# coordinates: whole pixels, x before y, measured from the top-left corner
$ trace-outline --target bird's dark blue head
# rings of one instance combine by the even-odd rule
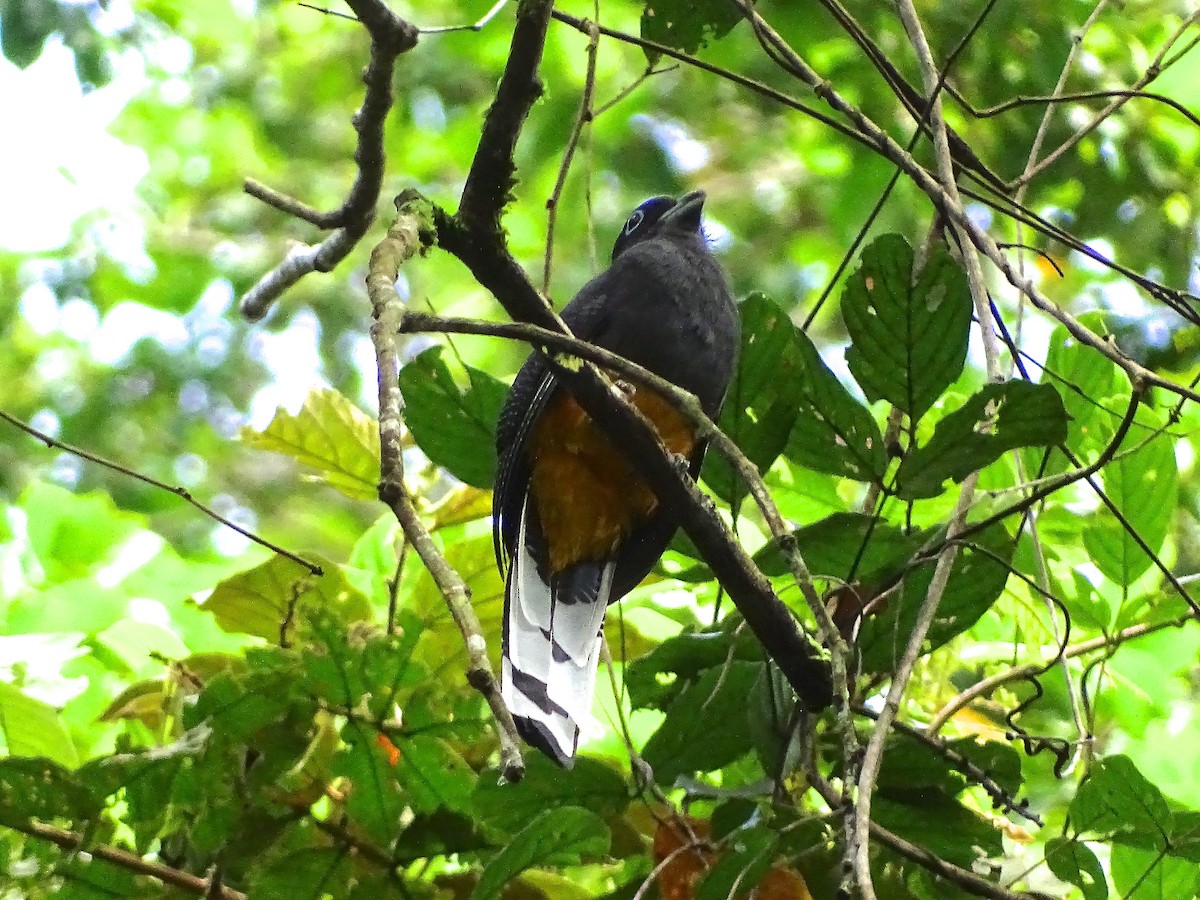
[[[695,191],[676,199],[665,196],[657,196],[643,202],[629,216],[614,244],[612,257],[615,262],[617,257],[631,246],[655,235],[668,231],[684,234],[701,234],[701,215],[706,195],[701,191]]]

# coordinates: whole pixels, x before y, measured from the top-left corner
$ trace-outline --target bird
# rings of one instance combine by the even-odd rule
[[[522,738],[565,769],[574,765],[581,723],[590,720],[605,609],[639,584],[658,560],[679,526],[627,458],[591,420],[542,354],[533,352],[516,375],[501,412],[496,429],[497,474],[493,500],[493,533],[498,565],[505,584],[502,636],[501,693]],[[679,198],[658,195],[643,202],[629,216],[614,243],[610,267],[587,283],[562,311],[562,319],[576,337],[623,356],[696,396],[708,417],[717,417],[736,367],[740,337],[738,316],[725,273],[708,244],[701,222],[706,194],[695,190]],[[706,447],[689,420],[656,390],[617,379],[621,392],[654,426],[667,450],[686,461],[692,478],[698,477]]]

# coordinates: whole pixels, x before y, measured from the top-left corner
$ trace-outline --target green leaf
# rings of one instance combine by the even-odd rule
[[[0,759],[0,823],[20,824],[35,819],[48,822],[58,818],[85,819],[98,814],[103,798],[98,798],[70,772],[60,765],[47,758],[9,757]]]
[[[631,662],[626,669],[625,685],[629,692],[631,705],[635,708],[666,709],[671,700],[688,682],[704,670],[721,666],[729,658],[745,660],[762,660],[761,646],[748,630],[734,631],[741,620],[740,616],[731,616],[720,623],[698,632],[683,632],[664,641],[649,653]]]
[[[393,854],[402,865],[417,859],[466,853],[494,847],[495,843],[484,832],[481,825],[475,818],[443,809],[427,814],[417,814],[401,833]],[[530,820],[526,817],[520,824],[525,824]]]
[[[857,581],[871,585],[876,584],[886,576],[897,573],[928,538],[928,532],[917,531],[907,534],[898,528],[868,515],[853,513],[837,513],[794,532],[799,549],[813,577],[825,577],[842,581]],[[771,541],[752,557],[766,575],[773,577],[785,575],[789,570],[777,542]]]
[[[966,401],[960,408],[939,421],[929,443],[908,452],[896,475],[896,494],[903,499],[912,500],[939,496],[946,480],[961,481],[968,475],[996,461],[1007,451],[1021,447],[1059,445],[1067,438],[1067,415],[1058,393],[1048,385],[1016,380],[998,384],[989,384]]]
[[[673,701],[667,710],[666,718],[644,746],[642,755],[660,784],[671,784],[680,775],[701,771],[712,771],[732,762],[752,748],[752,739],[746,721],[748,699],[764,663],[733,660],[729,664],[707,669],[699,679],[687,685]],[[721,728],[714,728],[712,722],[722,722]]]
[[[471,896],[472,900],[493,900],[500,897],[506,885],[528,868],[544,865],[576,865],[582,860],[602,857],[609,851],[610,835],[605,823],[591,811],[579,807],[565,806],[544,811],[513,837],[511,841],[488,862]]]
[[[48,704],[27,695],[9,683],[0,681],[0,732],[10,756],[43,757],[69,768],[78,766],[78,757],[74,743],[58,711]]]
[[[252,446],[288,456],[318,472],[318,478],[352,499],[376,500],[380,469],[378,425],[376,421],[359,409],[345,396],[330,388],[310,392],[298,414],[294,416],[281,409],[261,433],[245,427],[241,433],[241,439]]]
[[[255,635],[276,643],[288,645],[295,642],[297,634],[307,634],[315,615],[334,615],[342,624],[372,619],[373,611],[369,599],[350,583],[337,565],[324,558],[314,556],[313,560],[322,567],[324,574],[316,577],[308,569],[285,557],[276,555],[260,565],[220,582],[201,607],[212,614],[225,631]]]
[[[1173,827],[1172,815],[1163,794],[1141,774],[1127,756],[1117,755],[1104,758],[1093,767],[1088,777],[1080,786],[1070,806],[1071,824],[1078,833],[1117,834],[1141,847],[1164,848]]]
[[[777,833],[769,827],[754,826],[738,830],[730,834],[722,846],[721,856],[708,872],[695,893],[695,900],[726,900],[726,898],[750,896],[774,861],[774,849],[778,839]]]
[[[21,69],[27,68],[40,57],[45,40],[60,26],[61,14],[57,3],[45,2],[33,3],[13,2],[9,0],[0,5],[0,48],[5,58]]]
[[[972,310],[967,278],[942,244],[937,244],[913,286],[914,252],[900,235],[882,235],[863,251],[861,267],[849,278],[840,305],[852,343],[845,356],[852,372],[869,400],[885,399],[917,422],[961,372],[965,361]]]
[[[1183,898],[1194,898],[1200,885],[1200,868],[1192,861],[1158,851],[1117,844],[1112,848],[1111,867],[1113,881],[1123,900],[1179,900]]]
[[[914,740],[902,734],[896,734],[889,738],[877,779],[877,795],[904,802],[936,792],[950,799],[960,793],[966,783],[966,779],[952,768],[944,756],[925,744]]]
[[[1083,454],[1107,441],[1119,423],[1124,411],[1112,399],[1123,392],[1128,395],[1127,383],[1114,363],[1096,349],[1080,343],[1062,326],[1058,326],[1051,335],[1041,383],[1051,385],[1060,395],[1069,418],[1067,444],[1077,454]],[[1080,316],[1081,323],[1100,334],[1105,334],[1103,313],[1091,312]],[[1067,458],[1060,453],[1054,453],[1047,470],[1047,474],[1056,474],[1068,466]]]
[[[943,859],[968,869],[981,857],[1001,857],[1004,851],[1001,835],[997,828],[953,799],[935,793],[922,798],[914,797],[903,803],[878,795],[872,802],[873,818],[882,826]]]
[[[447,741],[433,734],[419,733],[396,742],[400,752],[395,774],[405,788],[409,804],[416,813],[428,813],[441,809],[462,812],[469,812],[471,795],[478,778],[465,760]]]
[[[302,682],[304,690],[333,708],[366,710],[373,718],[381,721],[392,716],[402,686],[416,684],[426,673],[411,657],[424,628],[416,617],[404,609],[397,617],[395,634],[357,628],[352,635],[346,635],[345,624],[328,612],[315,610],[312,625],[313,646],[302,653]]]
[[[119,510],[108,495],[98,491],[86,494],[76,494],[53,485],[33,481],[23,492],[20,503],[28,518],[28,538],[49,583],[59,583],[84,576],[108,560],[126,540],[139,530],[142,518]]]
[[[248,742],[259,732],[283,721],[299,698],[297,690],[297,672],[293,666],[294,658],[282,651],[275,651],[279,664],[275,666],[258,665],[245,671],[218,674],[206,684],[194,703],[184,707],[184,725],[190,729],[204,722],[218,733],[234,741]],[[315,701],[304,699],[305,703],[315,712]],[[263,658],[261,654],[255,660]]]
[[[309,847],[272,858],[264,865],[253,869],[254,876],[251,882],[251,895],[266,897],[317,898],[336,900],[346,897],[352,868],[352,857],[341,847]]]
[[[489,770],[478,779],[472,800],[475,815],[489,826],[504,832],[515,833],[543,811],[566,806],[581,806],[606,819],[614,817],[627,806],[629,798],[624,779],[610,766],[599,760],[584,756],[577,757],[571,770],[564,771],[539,754],[531,753],[526,756],[526,774],[518,784],[500,784],[498,770]]]
[[[1141,408],[1116,457],[1101,470],[1104,490],[1128,524],[1123,524],[1107,507],[1097,511],[1083,533],[1085,546],[1093,561],[1105,576],[1118,585],[1129,586],[1152,565],[1152,560],[1131,536],[1129,530],[1134,530],[1154,553],[1160,552],[1176,511],[1179,480],[1173,438],[1165,432],[1153,435],[1163,422],[1161,416],[1153,410]]]
[[[932,652],[973,625],[1002,594],[1006,585],[1014,546],[1003,526],[994,526],[976,537],[973,542],[985,550],[962,547],[958,551],[937,613],[927,636],[923,653]],[[919,609],[925,598],[936,566],[936,560],[929,560],[907,572],[900,587],[888,595],[885,607],[879,614],[866,618],[860,631],[859,646],[863,670],[873,672],[889,672],[901,655],[914,626]]]
[[[799,394],[795,398],[799,405],[797,418],[784,452],[789,459],[810,469],[863,481],[879,482],[888,464],[887,449],[871,412],[855,399],[824,362],[815,346],[805,333],[796,329],[795,338],[803,366],[803,380]]]
[[[1106,877],[1102,867],[1094,852],[1085,844],[1078,840],[1061,837],[1055,837],[1047,841],[1045,849],[1045,859],[1048,867],[1055,876],[1079,887],[1083,894],[1084,900],[1105,900],[1109,895]]]
[[[348,746],[338,754],[333,764],[333,772],[349,780],[349,791],[346,803],[346,813],[356,828],[362,829],[379,847],[390,847],[400,832],[405,800],[398,781],[396,769],[391,765],[388,748],[379,745],[377,733],[360,722],[350,721],[342,733]]]
[[[647,0],[641,19],[641,37],[691,54],[708,45],[709,40],[723,38],[742,18],[737,9],[723,0]],[[647,50],[647,56],[653,64],[659,54]]]
[[[793,324],[785,312],[761,294],[753,294],[741,305],[742,339],[738,370],[718,423],[760,471],[766,472],[780,453],[812,470],[868,481],[880,479],[888,463],[880,432],[869,410],[852,397],[825,364],[810,339]],[[720,454],[710,454],[705,466],[704,479],[722,499],[733,500],[745,488]]]
[[[760,293],[753,293],[740,305],[741,341],[737,371],[728,391],[718,424],[759,470],[765,472],[785,446],[797,415],[795,396],[799,393],[802,377],[795,328],[784,310]],[[746,490],[739,477],[720,453],[709,453],[705,462],[703,478],[719,497],[731,502],[744,495]]]
[[[492,487],[497,462],[494,437],[495,427],[508,390],[504,383],[481,371],[465,365],[469,385],[465,390],[459,387],[442,356],[445,347],[435,346],[423,352],[400,370],[399,381],[405,404],[405,421],[415,441],[432,462],[444,468],[457,478],[473,486],[486,489]]]

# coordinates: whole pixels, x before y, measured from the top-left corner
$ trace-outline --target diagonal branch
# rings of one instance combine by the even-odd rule
[[[552,0],[523,0],[517,6],[516,25],[505,69],[492,104],[486,115],[479,143],[461,197],[458,218],[472,233],[501,237],[500,218],[515,180],[514,152],[521,129],[533,103],[541,96],[542,88],[538,73],[553,4]]]
[[[245,893],[211,882],[205,878],[171,867],[144,859],[138,855],[120,848],[107,845],[93,845],[88,843],[84,835],[37,822],[30,821],[23,823],[6,822],[4,826],[36,838],[50,842],[67,851],[85,851],[92,856],[131,872],[151,878],[184,892],[213,900],[247,900]]]
[[[318,577],[324,574],[322,568],[237,524],[196,499],[188,490],[180,486],[171,485],[83,449],[59,440],[22,421],[0,408],[0,419],[5,421],[40,441],[50,448],[55,448],[172,494],[179,497],[213,520],[237,532],[249,540],[297,563]]]

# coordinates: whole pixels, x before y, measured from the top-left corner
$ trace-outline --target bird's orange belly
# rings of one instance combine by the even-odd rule
[[[636,526],[650,517],[658,507],[658,499],[624,456],[595,425],[571,395],[563,391],[550,401],[535,427],[527,450],[531,473],[530,490],[537,516],[547,543],[549,574],[557,574],[577,562],[608,560]],[[684,416],[657,392],[643,387],[632,388],[631,402],[651,421],[668,451],[690,457],[696,446],[694,431]]]

